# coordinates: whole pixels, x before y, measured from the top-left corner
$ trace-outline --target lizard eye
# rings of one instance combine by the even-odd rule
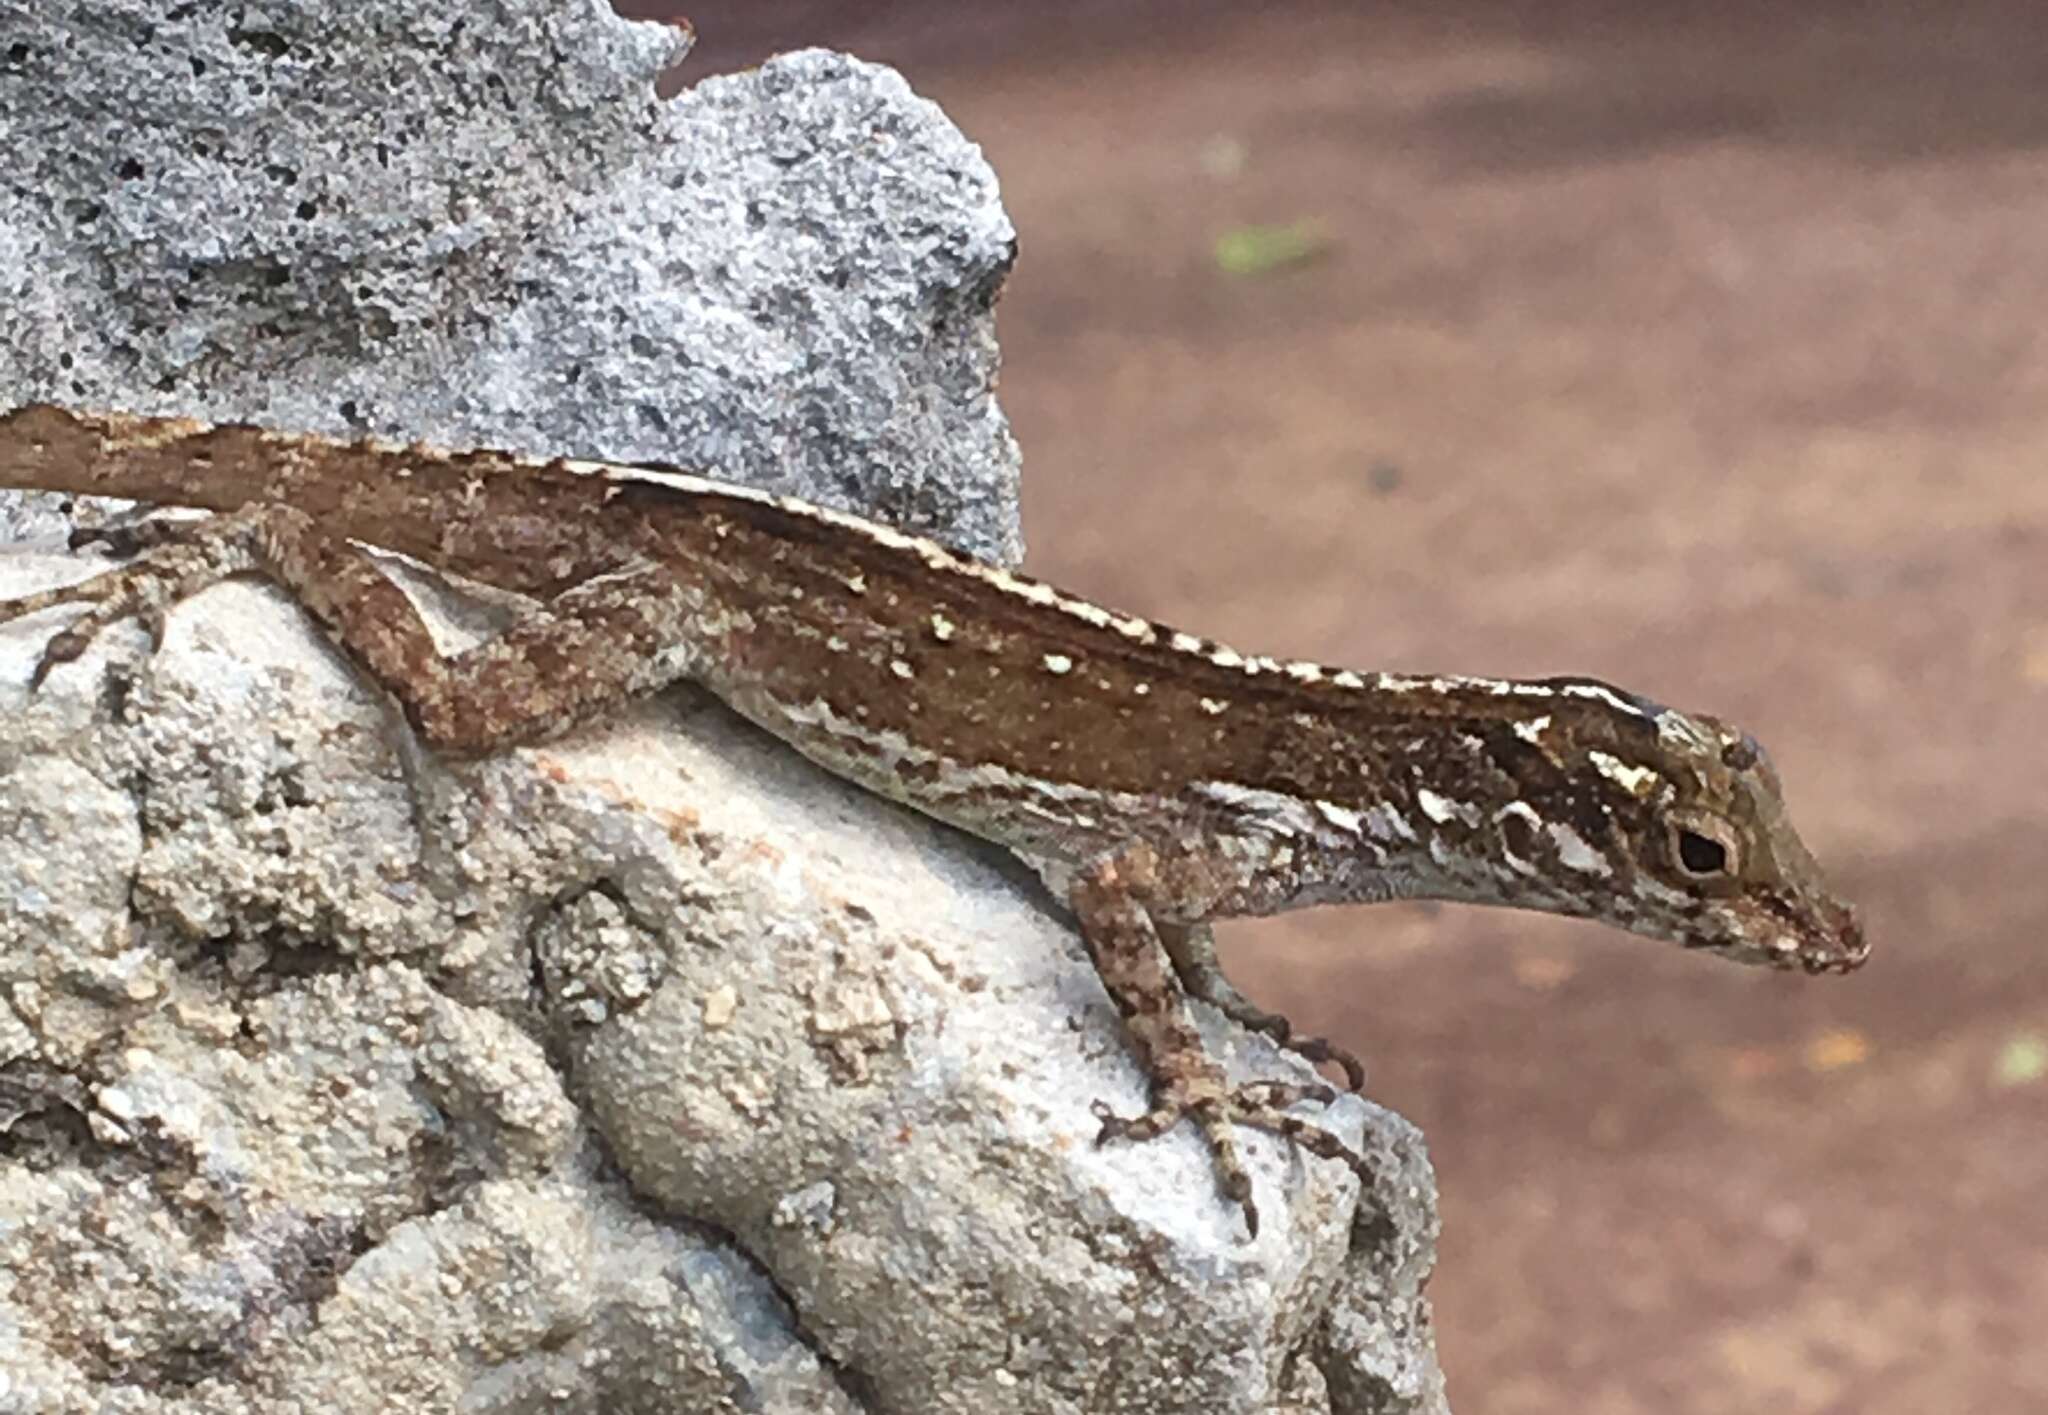
[[[1670,834],[1670,853],[1679,870],[1694,880],[1713,880],[1731,878],[1739,869],[1739,852],[1732,831],[1722,822],[1705,816],[1672,823]]]
[[[1709,875],[1723,872],[1726,864],[1726,851],[1718,842],[1696,832],[1682,829],[1678,835],[1678,854],[1682,866],[1692,874]]]

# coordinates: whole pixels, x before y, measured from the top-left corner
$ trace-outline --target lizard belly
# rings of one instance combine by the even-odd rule
[[[948,755],[891,730],[878,730],[822,701],[795,704],[776,696],[738,688],[720,694],[739,713],[830,772],[931,818],[1006,848],[1041,877],[1055,897],[1066,900],[1078,868],[1136,844],[1198,871],[1205,885],[1177,906],[1155,900],[1159,916],[1186,923],[1223,916],[1267,914],[1306,902],[1393,898],[1416,890],[1403,885],[1408,873],[1381,848],[1361,841],[1297,800],[1222,783],[1201,783],[1173,794],[1108,791]]]
[[[867,790],[1012,851],[1041,874],[1094,857],[1131,838],[1134,822],[1146,819],[1138,804],[1115,801],[1113,795],[1072,784],[1017,774],[995,763],[968,761],[918,743],[895,731],[873,729],[822,700],[796,704],[775,696],[737,689],[719,694],[737,711],[823,768]]]

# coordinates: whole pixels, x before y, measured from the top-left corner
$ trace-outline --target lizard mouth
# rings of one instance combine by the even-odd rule
[[[1829,942],[1825,949],[1808,951],[1802,956],[1804,965],[1810,973],[1848,973],[1862,966],[1870,954],[1870,945],[1857,918],[1846,906],[1834,905],[1827,911],[1830,916]]]
[[[1760,901],[1784,932],[1769,945],[1774,966],[1803,971],[1810,975],[1847,974],[1862,966],[1870,954],[1870,945],[1852,908],[1835,899],[1804,900],[1783,896],[1768,896]]]
[[[1831,958],[1805,958],[1799,965],[1806,972],[1813,975],[1844,974],[1854,971],[1861,966],[1863,958],[1856,956]]]
[[[1720,954],[1736,961],[1818,976],[1853,972],[1867,962],[1871,949],[1858,919],[1847,906],[1831,901],[1799,917],[1788,917],[1783,910],[1771,910],[1768,922],[1776,926],[1768,931],[1753,928],[1758,921],[1752,917],[1749,936],[1733,938],[1723,933],[1699,934],[1687,940],[1687,947]]]

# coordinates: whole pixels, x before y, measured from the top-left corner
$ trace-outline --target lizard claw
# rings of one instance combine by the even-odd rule
[[[1282,1049],[1293,1052],[1316,1066],[1332,1063],[1345,1072],[1347,1093],[1360,1093],[1363,1089],[1367,1075],[1362,1061],[1349,1050],[1318,1036],[1295,1036],[1286,1018],[1277,1014],[1260,1014],[1264,1020],[1255,1022],[1241,1017],[1237,1019],[1253,1030],[1266,1036]]]
[[[31,673],[28,686],[31,693],[38,691],[49,674],[58,665],[76,660],[84,653],[90,642],[90,636],[78,634],[69,628],[51,636]]]

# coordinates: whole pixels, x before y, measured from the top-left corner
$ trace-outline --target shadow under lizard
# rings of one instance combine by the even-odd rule
[[[1099,1140],[1152,1138],[1191,1118],[1213,1150],[1221,1186],[1256,1235],[1259,1219],[1233,1127],[1263,1128],[1366,1175],[1362,1158],[1292,1108],[1334,1098],[1334,1088],[1291,1079],[1232,1086],[1194,1028],[1191,996],[1362,1085],[1355,1059],[1243,1000],[1216,965],[1207,923],[1314,904],[1420,897],[1572,914],[1745,962],[1818,973],[1853,970],[1869,951],[1853,912],[1832,894],[1787,817],[1775,771],[1755,739],[1716,718],[1677,711],[1592,679],[1517,680],[1359,672],[1253,656],[1105,608],[869,519],[659,468],[445,450],[34,405],[0,417],[0,484],[212,509],[207,521],[143,524],[136,559],[84,581],[0,604],[0,624],[61,604],[88,608],[49,640],[32,681],[81,653],[108,623],[139,614],[157,630],[173,604],[226,576],[260,573],[285,586],[437,751],[472,756],[557,734],[679,678],[692,679],[820,765],[870,790],[1009,848],[1069,907],[1154,1091],[1147,1114],[1118,1118],[1098,1104]],[[498,637],[444,658],[415,607],[364,544],[541,601]]]

